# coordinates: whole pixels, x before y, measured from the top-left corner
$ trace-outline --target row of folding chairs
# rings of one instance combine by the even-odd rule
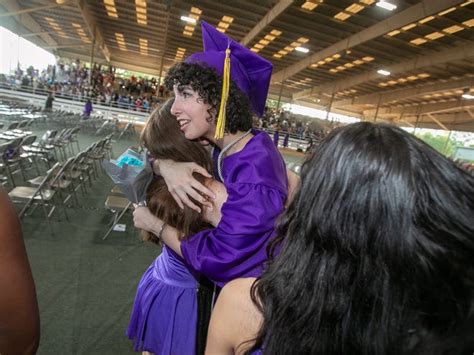
[[[68,220],[67,208],[80,206],[78,195],[79,190],[85,198],[87,195],[87,188],[92,187],[93,180],[97,180],[101,160],[105,158],[111,158],[111,135],[104,138],[90,145],[88,148],[74,156],[69,158],[64,162],[58,162],[43,175],[39,175],[32,179],[28,179],[28,185],[18,186],[15,187],[8,193],[13,202],[22,206],[21,210],[19,214],[20,218],[30,215],[39,207],[43,210],[45,216],[52,231],[50,219],[53,213],[56,209],[60,209],[65,218]]]
[[[63,161],[67,160],[68,155],[75,155],[74,145],[79,153],[80,148],[77,137],[80,127],[65,129],[59,132],[55,130],[46,131],[37,143],[37,135],[29,135],[9,136],[7,141],[6,137],[0,140],[0,178],[4,184],[8,178],[12,186],[16,186],[15,174],[20,173],[25,181],[26,179],[26,172],[34,167],[39,174],[38,161],[44,162],[47,168],[51,168],[51,162],[56,161]]]

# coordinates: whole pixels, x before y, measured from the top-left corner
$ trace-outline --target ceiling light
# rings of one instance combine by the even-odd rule
[[[450,8],[439,13],[437,14],[440,16],[446,15],[447,14],[451,12],[456,10],[456,7],[451,7],[453,8]]]
[[[355,14],[359,12],[363,9],[364,9],[364,6],[354,3],[346,8],[345,10],[351,13]]]
[[[454,25],[444,29],[443,31],[447,33],[451,34],[464,30],[464,28],[460,26],[456,25]]]
[[[334,54],[332,57],[335,59],[339,59],[341,56],[341,55],[337,53],[338,54]]]
[[[468,27],[474,27],[474,18],[471,19],[463,22],[464,25]]]
[[[396,30],[392,31],[386,34],[389,36],[394,36],[400,33],[400,32],[399,30]]]
[[[194,24],[196,24],[196,19],[186,16],[181,16],[181,18],[180,18],[182,21]]]
[[[429,16],[419,21],[419,23],[423,24],[428,22],[434,19],[436,17],[432,16]]]
[[[409,24],[403,27],[402,26],[402,30],[407,31],[417,26],[415,25],[417,24],[411,23],[413,24]]]
[[[376,3],[376,6],[378,6],[384,9],[391,11],[395,10],[397,7],[397,6],[387,1],[386,1],[383,0]]]
[[[191,13],[194,13],[199,15],[202,13],[202,9],[201,11],[200,9],[195,7],[191,7]]]
[[[419,45],[423,44],[427,42],[427,40],[423,38],[416,38],[418,39],[411,40],[410,43],[417,45]]]
[[[385,76],[389,76],[391,73],[388,71],[383,69],[379,69],[377,72],[377,73]]]
[[[295,50],[303,53],[308,53],[309,51],[309,49],[304,47],[296,47]]]
[[[275,36],[280,36],[282,32],[278,30],[274,29],[269,33]]]
[[[469,89],[464,89],[463,91],[462,98],[467,99],[474,99],[474,95],[471,93]]]
[[[440,38],[445,36],[440,32],[433,32],[433,33],[426,35],[425,38],[427,38],[431,40],[435,40]]]
[[[343,12],[340,12],[334,16],[334,18],[339,20],[344,21],[350,17],[352,16],[348,14]]]
[[[318,3],[314,1],[305,1],[301,6],[301,8],[311,11],[315,9],[318,5]]]

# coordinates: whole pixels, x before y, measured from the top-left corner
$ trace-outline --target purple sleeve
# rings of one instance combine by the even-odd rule
[[[263,262],[267,259],[266,252],[266,245],[268,241],[274,234],[275,221],[283,209],[286,196],[276,189],[260,184],[232,183],[227,185],[228,198],[222,209],[222,220],[216,228],[203,231],[193,236],[181,243],[181,251],[186,262],[196,271],[203,274],[220,286],[238,277],[251,277],[259,276],[262,270]]]

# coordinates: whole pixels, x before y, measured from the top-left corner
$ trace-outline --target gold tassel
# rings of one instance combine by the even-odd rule
[[[219,112],[216,125],[216,129],[214,138],[218,140],[223,139],[225,130],[226,114],[226,107],[229,94],[230,80],[230,52],[231,52],[229,48],[227,48],[226,51],[224,66],[223,73],[223,82],[221,98]]]

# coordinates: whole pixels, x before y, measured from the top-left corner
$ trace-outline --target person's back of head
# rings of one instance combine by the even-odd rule
[[[345,354],[414,354],[441,351],[443,344],[449,344],[457,330],[465,328],[472,318],[474,247],[474,178],[412,135],[396,127],[369,123],[357,123],[332,131],[303,165],[300,189],[283,217],[271,253],[282,250],[252,289],[252,298],[263,314],[264,321],[255,346],[270,354]],[[456,346],[461,350],[471,338],[458,339]]]
[[[170,159],[176,162],[193,162],[203,167],[208,171],[212,171],[212,165],[209,153],[199,142],[187,140],[180,130],[177,120],[170,111],[174,100],[170,99],[159,108],[152,112],[142,132],[140,139],[142,145],[147,148],[151,156],[156,159]],[[181,232],[183,237],[192,235],[203,229],[210,227],[208,223],[204,222],[202,214],[195,211],[186,206],[181,210],[169,191],[163,178],[156,175],[147,189],[147,206],[153,214]],[[144,240],[159,243],[158,238],[152,233],[144,232]],[[204,183],[205,178],[198,174],[193,174],[199,182]],[[202,204],[190,197],[195,204]]]

